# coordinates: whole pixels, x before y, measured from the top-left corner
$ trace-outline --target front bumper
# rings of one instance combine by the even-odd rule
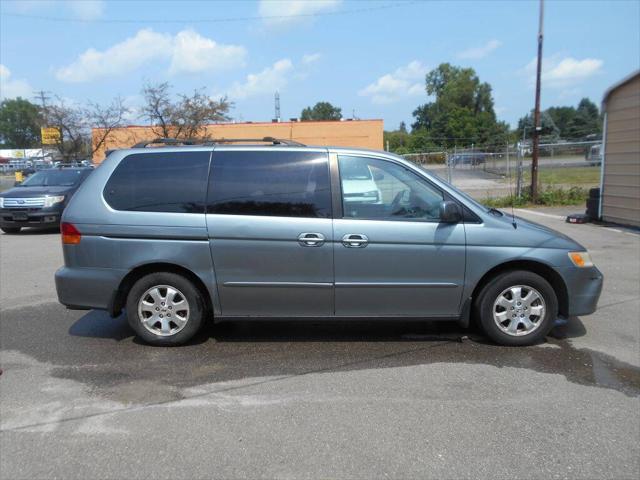
[[[28,210],[10,209],[0,209],[0,227],[54,227],[59,226],[62,213],[62,209],[51,209]]]
[[[583,268],[569,267],[558,269],[564,280],[567,287],[568,297],[568,316],[574,316],[589,315],[596,311],[598,301],[602,291],[604,278],[602,273],[595,267]]]

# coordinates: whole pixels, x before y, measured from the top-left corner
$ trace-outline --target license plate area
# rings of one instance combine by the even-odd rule
[[[25,212],[14,212],[12,215],[13,220],[16,221],[27,221],[28,219],[28,214]]]

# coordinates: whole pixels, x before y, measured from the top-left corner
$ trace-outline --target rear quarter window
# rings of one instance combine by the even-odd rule
[[[157,212],[190,213],[204,213],[210,156],[210,152],[202,151],[193,152],[170,152],[133,154],[126,157],[119,163],[106,184],[104,191],[105,200],[114,210]]]

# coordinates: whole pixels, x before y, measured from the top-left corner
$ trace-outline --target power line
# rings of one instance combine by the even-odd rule
[[[231,17],[201,19],[203,18],[191,19],[126,19],[122,18],[118,19],[86,19],[17,13],[3,13],[3,17],[9,17],[56,22],[81,23],[127,24],[148,23],[178,24],[185,23],[225,23],[249,21],[262,20],[272,20],[298,18],[309,18],[355,14],[390,9],[421,3],[419,0],[407,0],[389,4],[328,12],[322,12],[302,14]]]

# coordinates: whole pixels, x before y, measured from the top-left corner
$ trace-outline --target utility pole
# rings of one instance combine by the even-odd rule
[[[531,200],[536,203],[538,196],[538,167],[539,145],[539,140],[541,129],[540,106],[541,82],[542,55],[543,43],[543,27],[544,5],[544,0],[540,0],[539,23],[537,60],[536,81],[534,120],[533,145],[532,150],[531,179]]]
[[[46,126],[47,121],[46,114],[46,102],[51,98],[48,94],[52,92],[41,90],[39,91],[35,91],[34,94],[34,99],[40,102],[42,110],[43,119]]]
[[[43,140],[42,135],[42,127],[48,126],[46,103],[51,97],[48,94],[52,92],[42,90],[34,92],[34,98],[41,103],[42,113],[42,118],[43,124],[41,127],[41,149],[42,161],[46,160],[45,159],[45,153]]]

